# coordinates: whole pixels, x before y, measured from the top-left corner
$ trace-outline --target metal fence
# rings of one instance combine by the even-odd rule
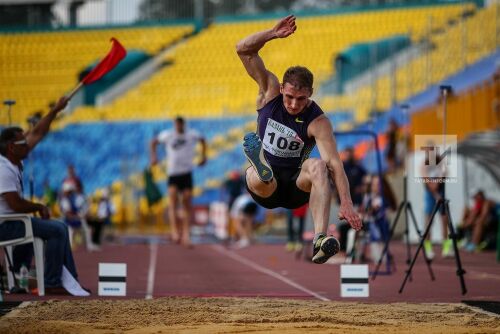
[[[274,13],[309,11],[313,13],[319,13],[327,11],[336,11],[351,10],[355,8],[376,8],[447,3],[474,2],[481,7],[485,1],[479,0],[464,1],[460,0],[357,0],[348,1],[344,0],[181,0],[98,0],[76,1],[46,1],[42,0],[17,2],[12,0],[0,0],[0,28],[24,28],[51,27],[51,28],[141,24],[161,21],[194,20],[209,23],[218,17],[239,15],[252,16]]]

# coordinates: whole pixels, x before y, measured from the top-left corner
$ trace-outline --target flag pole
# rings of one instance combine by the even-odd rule
[[[71,92],[68,96],[67,95],[68,100],[72,100],[71,99],[79,90],[83,85],[83,82],[79,82],[79,83]]]

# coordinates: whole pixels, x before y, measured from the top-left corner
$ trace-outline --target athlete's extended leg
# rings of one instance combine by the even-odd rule
[[[296,183],[298,188],[302,190],[310,193],[309,207],[311,211],[313,219],[315,233],[313,262],[318,263],[323,263],[338,252],[340,247],[339,243],[333,236],[326,236],[330,214],[330,209],[332,194],[332,189],[330,183],[330,173],[327,167],[326,162],[320,159],[308,159],[303,163],[302,168]]]
[[[276,190],[277,186],[277,182],[274,178],[269,182],[265,182],[261,181],[257,174],[254,168],[251,167],[246,170],[246,180],[248,187],[250,191],[262,198],[266,198],[272,195],[272,193]]]

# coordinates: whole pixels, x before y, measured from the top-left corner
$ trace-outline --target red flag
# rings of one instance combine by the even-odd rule
[[[82,83],[86,85],[99,80],[103,76],[114,68],[126,55],[126,51],[124,47],[114,38],[110,38],[113,44],[111,49],[109,53],[100,62],[96,67],[83,78]]]

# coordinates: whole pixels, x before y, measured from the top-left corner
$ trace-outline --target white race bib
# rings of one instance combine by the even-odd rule
[[[294,130],[282,124],[271,119],[268,119],[263,139],[262,141],[264,150],[275,156],[285,158],[292,158],[299,157],[304,146],[304,143]]]

